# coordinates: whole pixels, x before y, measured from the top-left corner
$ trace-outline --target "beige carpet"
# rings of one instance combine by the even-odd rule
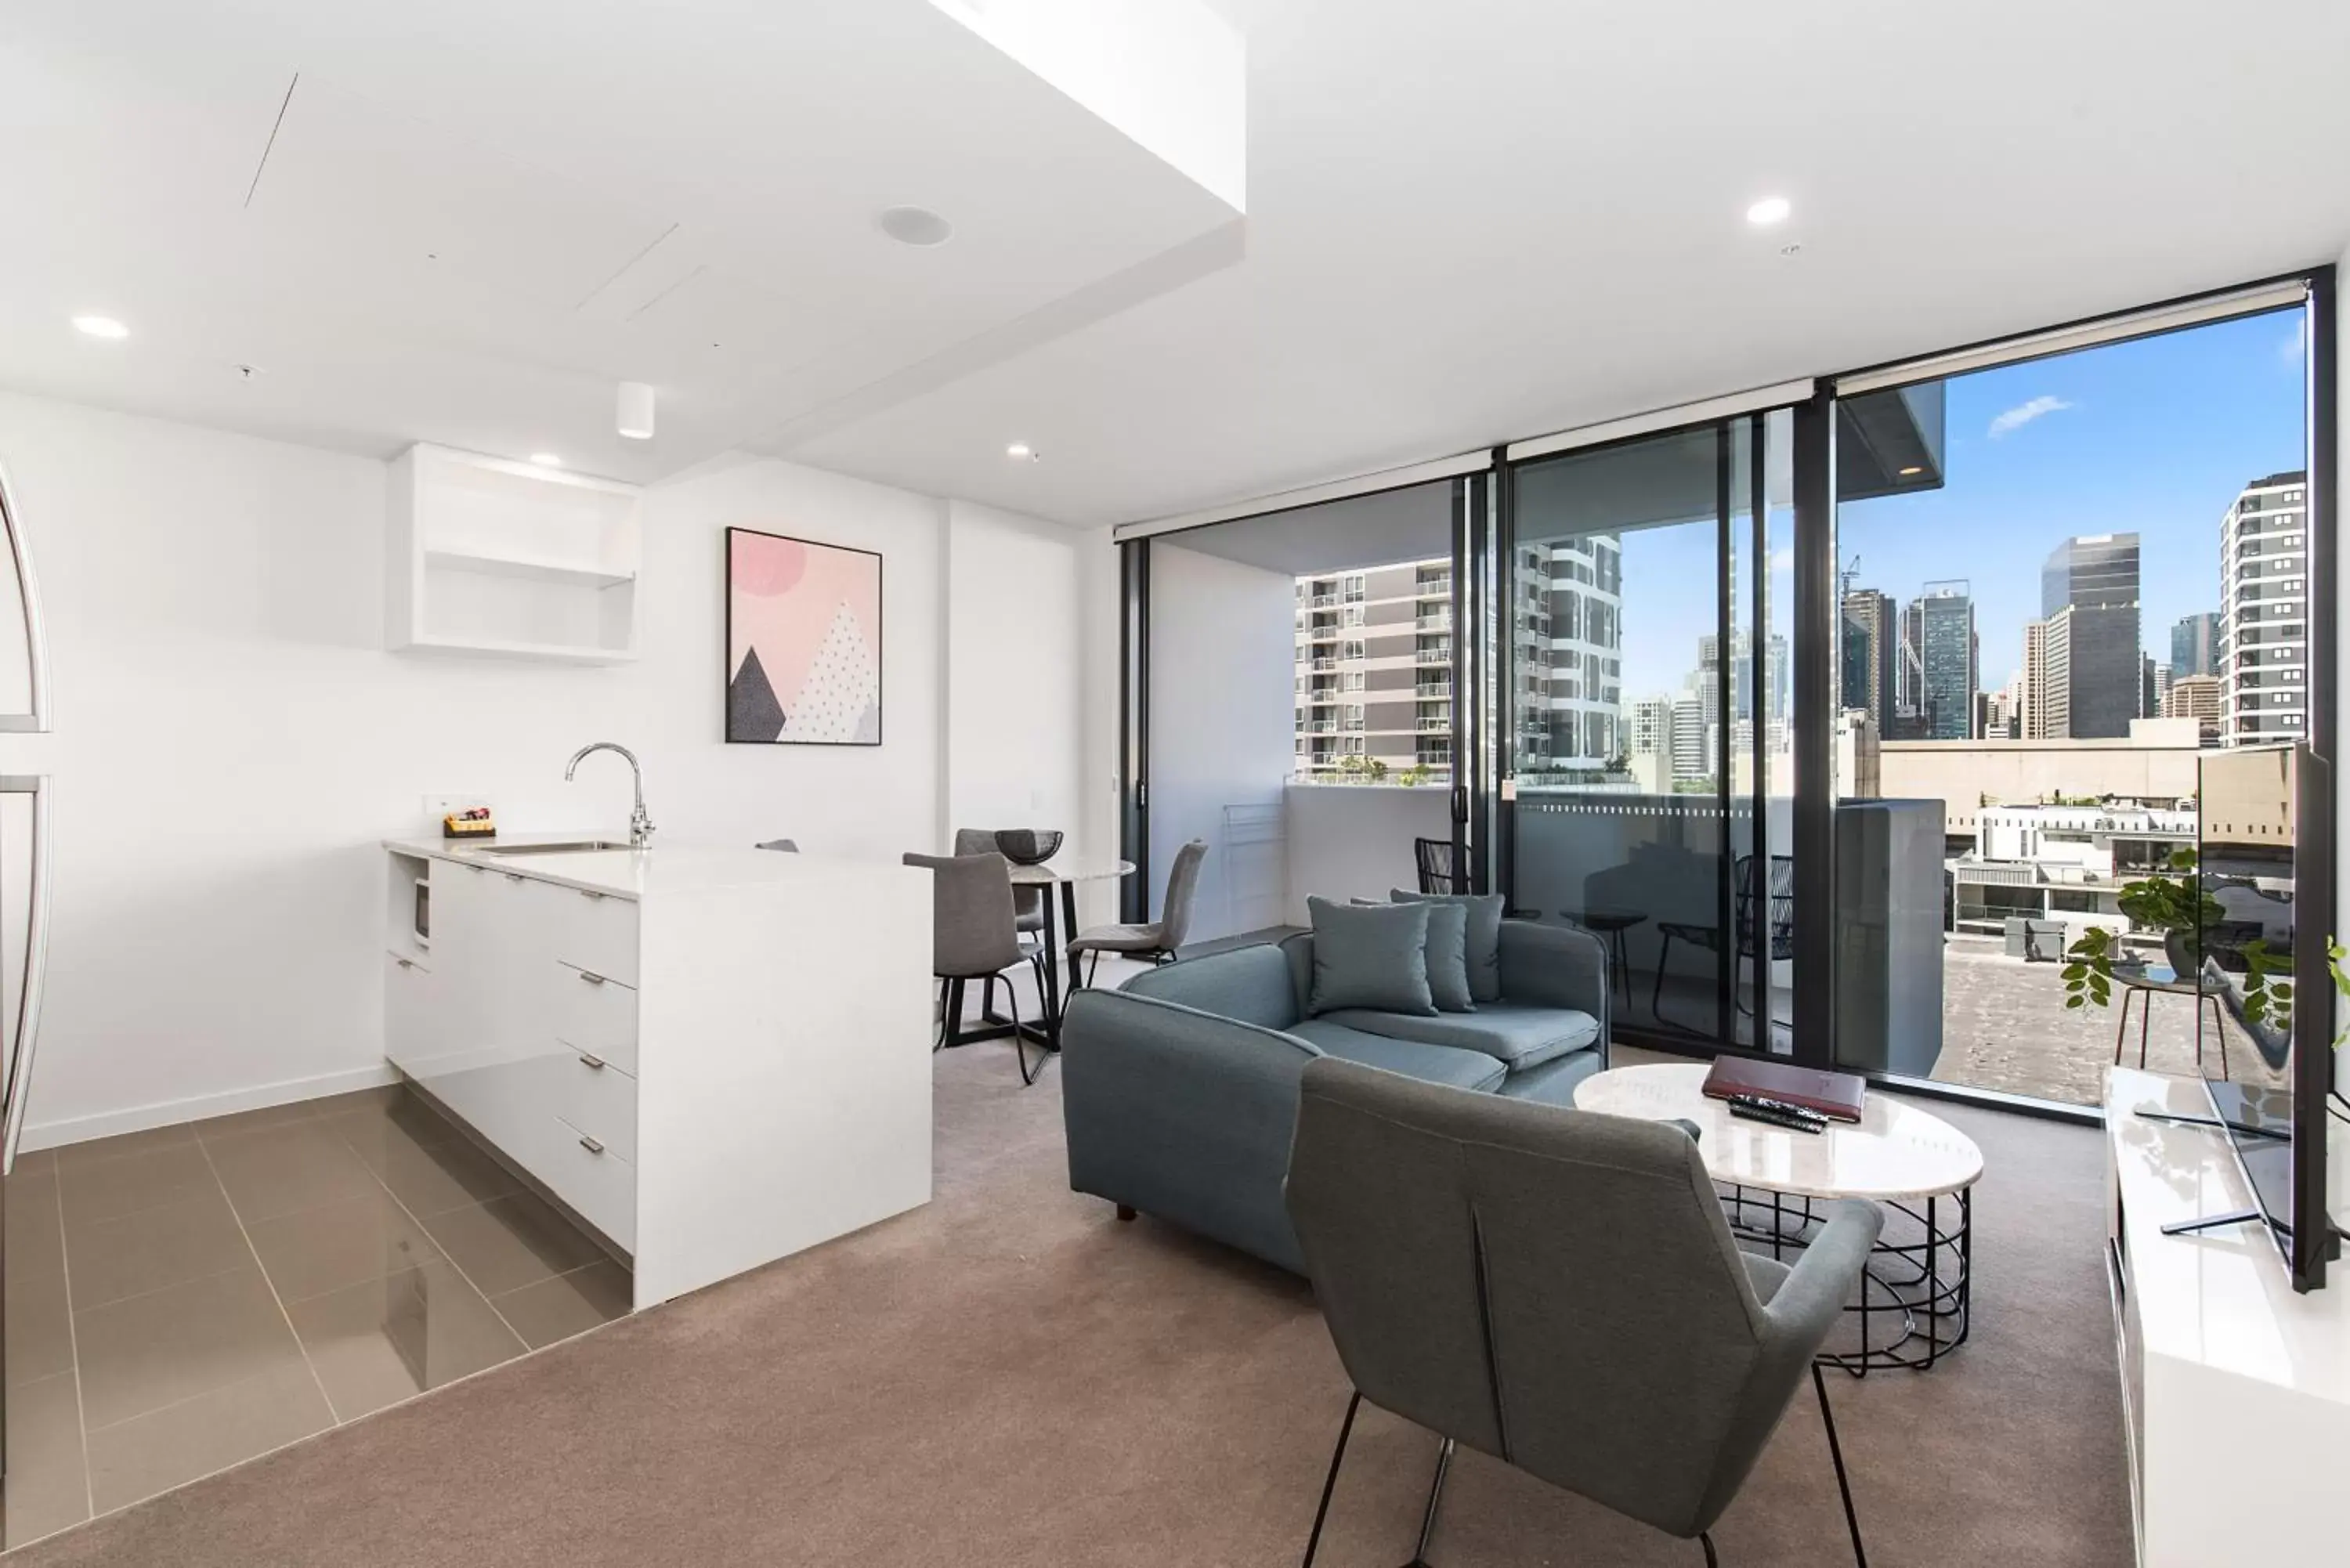
[[[22,1564],[323,1565],[590,1568],[605,1564],[1170,1565],[1293,1563],[1300,1552],[1347,1388],[1305,1286],[1277,1272],[1068,1192],[1061,1159],[1057,1069],[1023,1091],[1007,1049],[977,1045],[940,1059],[938,1199],[925,1210],[577,1339],[24,1550]],[[2100,1262],[2101,1152],[2091,1131],[1956,1109],[1991,1164],[1978,1207],[1976,1339],[1934,1373],[1839,1380],[1833,1388],[1873,1563],[2102,1567],[2129,1561],[2118,1405]],[[1431,1558],[1440,1565],[1696,1564],[1700,1553],[1473,1455],[1457,1463]],[[1804,1399],[1716,1533],[1725,1565],[1849,1563],[1821,1428]],[[1409,1555],[1435,1439],[1372,1411],[1360,1422],[1322,1560],[1333,1568],[1398,1563]]]

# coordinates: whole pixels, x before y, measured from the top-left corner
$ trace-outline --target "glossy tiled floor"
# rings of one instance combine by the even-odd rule
[[[627,1272],[411,1094],[390,1089],[206,1120],[21,1157],[5,1187],[6,1473],[1,1529],[10,1547],[128,1504],[622,1315],[630,1299]]]

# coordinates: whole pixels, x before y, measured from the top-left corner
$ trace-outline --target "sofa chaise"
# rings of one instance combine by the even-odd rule
[[[1501,997],[1465,1012],[1422,1015],[1350,1009],[1308,1015],[1315,940],[1310,934],[1178,962],[1138,976],[1118,991],[1084,991],[1071,1001],[1063,1026],[1063,1092],[1071,1188],[1117,1203],[1122,1219],[1139,1211],[1227,1243],[1299,1274],[1305,1269],[1281,1194],[1305,1064],[1326,1054],[1434,1084],[1565,1106],[1578,1083],[1606,1065],[1608,1037],[1607,953],[1598,938],[1576,929],[1503,919],[1499,946]]]

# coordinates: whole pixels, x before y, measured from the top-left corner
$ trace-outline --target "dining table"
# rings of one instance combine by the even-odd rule
[[[1022,1033],[1054,1052],[1059,1051],[1061,1022],[1066,1002],[1060,987],[1061,962],[1066,944],[1077,935],[1076,890],[1082,883],[1121,880],[1137,871],[1135,863],[1120,858],[1072,856],[1035,864],[1013,864],[1010,868],[1013,887],[1043,889],[1042,959],[1045,979],[1041,1022],[1019,1025]],[[1014,1021],[990,1010],[985,1015],[990,1023],[1011,1030]]]

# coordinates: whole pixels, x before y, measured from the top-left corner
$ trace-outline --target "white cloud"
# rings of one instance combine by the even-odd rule
[[[2300,372],[2303,361],[2305,324],[2302,317],[2297,317],[2290,329],[2278,343],[2276,350],[2280,362],[2296,373]]]
[[[1999,439],[2044,415],[2074,407],[2072,402],[2052,396],[2043,395],[2000,413],[1991,421],[1987,432],[1991,439]]]

